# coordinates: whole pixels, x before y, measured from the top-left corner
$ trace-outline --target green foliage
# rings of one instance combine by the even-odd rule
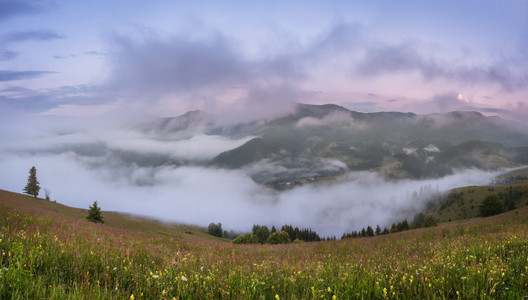
[[[259,227],[254,233],[257,238],[259,243],[262,244],[266,243],[267,242],[270,235],[270,232],[267,226],[263,225],[265,226],[259,226]]]
[[[279,231],[281,232],[275,232],[270,235],[267,241],[267,243],[272,244],[283,244],[290,243],[290,239],[288,233],[284,231]]]
[[[434,215],[429,213],[425,216],[423,224],[423,227],[430,227],[437,226],[438,222]]]
[[[24,189],[24,193],[34,196],[35,198],[38,196],[40,189],[39,183],[37,179],[36,173],[37,171],[35,167],[36,166],[32,166],[29,172],[27,183]]]
[[[417,227],[422,227],[425,220],[425,214],[422,212],[416,213],[411,224],[414,227],[419,228]]]
[[[515,202],[520,201],[520,200],[523,196],[523,191],[519,188],[518,187],[514,188],[510,185],[504,192],[500,192],[498,193],[498,197],[502,200],[504,204],[504,208],[509,211],[514,209],[517,207],[516,206]]]
[[[492,195],[487,196],[480,206],[479,208],[481,216],[485,217],[490,216],[492,216],[503,212],[504,210],[503,204],[502,202],[496,194],[492,194]]]
[[[93,205],[89,206],[88,214],[86,217],[87,220],[91,222],[98,223],[104,223],[103,217],[102,216],[100,207],[98,207],[97,201],[94,201]]]
[[[241,235],[239,236],[232,241],[235,244],[258,244],[259,242],[258,237],[252,233],[247,233],[243,235]]]
[[[223,235],[222,224],[220,223],[214,224],[216,223],[210,223],[208,226],[208,234],[218,237],[222,237]]]
[[[236,244],[266,244],[264,243],[273,244],[289,243],[292,241],[297,241],[301,242],[308,241],[320,241],[320,238],[315,231],[308,229],[299,229],[298,227],[294,227],[290,225],[284,225],[281,227],[281,231],[273,231],[274,226],[272,226],[272,231],[270,232],[267,226],[259,225],[253,225],[252,232],[238,237],[232,242]]]
[[[321,239],[317,233],[309,228],[302,228],[294,227],[291,225],[284,225],[281,227],[281,231],[286,231],[290,237],[290,240],[294,241],[294,240],[298,239],[302,241],[311,242],[316,241],[320,241]]]

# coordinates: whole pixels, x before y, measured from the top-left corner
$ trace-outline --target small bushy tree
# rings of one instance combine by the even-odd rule
[[[270,244],[281,244],[290,243],[290,238],[287,232],[283,231],[279,231],[281,232],[273,232],[269,237],[267,242]]]
[[[430,214],[425,215],[425,217],[423,223],[423,227],[430,227],[437,226],[438,222],[438,220],[433,216],[435,215],[428,213]]]
[[[223,234],[222,225],[221,223],[214,224],[216,223],[210,223],[208,227],[208,234],[219,237],[222,237]]]
[[[270,235],[270,232],[267,226],[263,225],[264,226],[260,226],[255,232],[256,237],[257,236],[259,243],[263,244],[266,243]]]
[[[50,196],[51,193],[48,189],[44,188],[45,198],[46,200],[51,201]]]
[[[35,198],[38,196],[40,189],[39,183],[36,176],[36,171],[37,173],[35,166],[31,166],[33,167],[30,169],[27,183],[24,189],[24,191],[26,194],[34,196]]]
[[[257,236],[252,233],[247,233],[239,236],[233,240],[233,243],[236,244],[259,244]]]
[[[492,195],[487,196],[482,203],[479,208],[480,210],[480,215],[484,217],[491,216],[501,213],[504,211],[503,203],[502,202],[496,194],[492,194]]]
[[[88,221],[96,223],[104,223],[103,217],[102,216],[100,207],[98,207],[97,201],[94,201],[93,205],[89,206],[88,215],[86,218]]]

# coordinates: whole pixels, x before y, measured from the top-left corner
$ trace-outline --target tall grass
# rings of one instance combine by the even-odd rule
[[[31,213],[24,209],[0,202],[0,299],[40,299],[44,298],[93,299],[111,298],[130,299],[208,299],[215,298],[238,299],[352,299],[356,298],[379,299],[458,299],[519,299],[528,296],[528,210],[524,209],[501,216],[382,236],[349,240],[281,245],[236,245],[226,242],[154,234],[93,224],[78,219],[53,215]]]

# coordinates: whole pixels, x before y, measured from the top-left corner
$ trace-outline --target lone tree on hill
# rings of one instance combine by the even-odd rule
[[[88,216],[86,218],[88,221],[96,223],[104,223],[103,216],[102,218],[100,206],[99,208],[96,201],[95,201],[89,208],[88,212]]]
[[[37,180],[36,173],[37,172],[35,166],[31,166],[33,167],[30,169],[27,183],[24,189],[24,192],[35,197],[35,198],[38,196],[40,188],[39,183]]]

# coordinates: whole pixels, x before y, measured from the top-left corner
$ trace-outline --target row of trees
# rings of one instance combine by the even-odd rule
[[[309,242],[322,240],[316,232],[308,228],[302,228],[294,227],[291,225],[283,225],[279,232],[274,225],[271,230],[265,225],[254,225],[251,232],[240,236],[234,239],[232,243],[239,244],[279,244],[304,241]]]
[[[437,226],[438,220],[431,214],[418,213],[415,216],[411,225],[410,226],[408,222],[405,218],[403,221],[396,223],[392,223],[390,229],[386,227],[382,228],[377,224],[375,231],[371,226],[367,226],[367,228],[363,228],[359,231],[353,231],[349,233],[345,233],[342,235],[342,239],[347,238],[372,237],[378,235],[382,235],[386,234],[399,232],[417,228]]]

